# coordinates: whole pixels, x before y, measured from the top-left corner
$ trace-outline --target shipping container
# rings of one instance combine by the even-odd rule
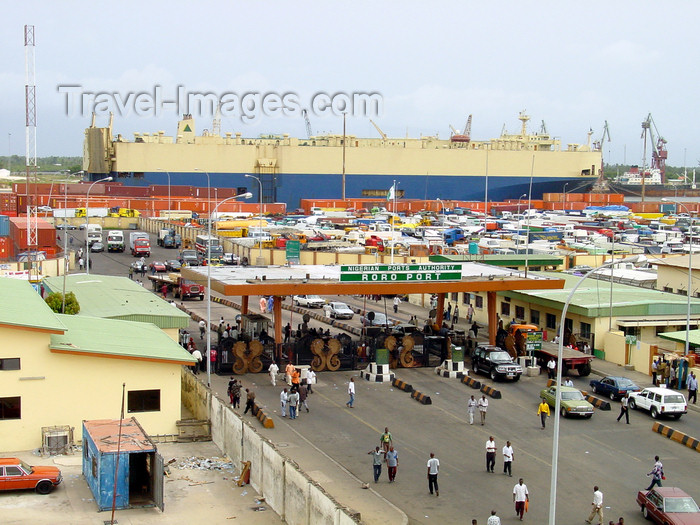
[[[9,236],[0,236],[0,259],[9,259],[13,257],[13,252],[12,248],[13,248],[11,240]]]
[[[0,237],[8,237],[10,234],[10,224],[9,217],[5,215],[0,215]]]

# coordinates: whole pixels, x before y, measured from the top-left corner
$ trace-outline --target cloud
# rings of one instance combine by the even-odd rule
[[[615,66],[621,65],[643,67],[648,67],[652,61],[655,61],[661,57],[661,52],[651,49],[640,43],[627,40],[620,40],[603,47],[598,53],[598,59],[604,64]]]

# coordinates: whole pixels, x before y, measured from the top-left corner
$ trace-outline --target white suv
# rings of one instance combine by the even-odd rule
[[[663,415],[668,415],[678,419],[683,415],[687,413],[687,403],[683,394],[679,392],[664,388],[654,387],[644,388],[641,392],[634,392],[629,394],[629,407],[633,409],[639,409],[648,410],[651,416],[656,419]]]

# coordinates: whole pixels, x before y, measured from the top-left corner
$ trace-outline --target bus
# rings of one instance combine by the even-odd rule
[[[198,235],[195,241],[196,249],[198,254],[202,259],[206,259],[208,248],[211,252],[211,259],[215,262],[220,262],[223,258],[223,247],[219,244],[219,240],[216,236]]]

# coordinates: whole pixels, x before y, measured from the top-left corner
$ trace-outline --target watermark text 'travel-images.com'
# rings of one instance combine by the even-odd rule
[[[227,118],[238,118],[242,123],[249,124],[254,123],[263,116],[272,118],[285,117],[301,118],[303,109],[318,117],[339,116],[345,113],[352,117],[380,117],[383,112],[383,97],[378,93],[332,93],[319,92],[312,95],[306,106],[302,105],[300,96],[294,92],[276,93],[247,92],[242,94],[231,92],[218,94],[211,92],[189,92],[182,86],[178,85],[172,97],[165,98],[163,86],[157,85],[148,91],[122,93],[113,91],[89,91],[80,85],[59,85],[56,90],[63,95],[65,114],[70,117],[92,115],[105,116],[111,113],[121,117],[133,116],[158,117],[167,111],[177,115],[214,116],[218,105],[221,116]]]

